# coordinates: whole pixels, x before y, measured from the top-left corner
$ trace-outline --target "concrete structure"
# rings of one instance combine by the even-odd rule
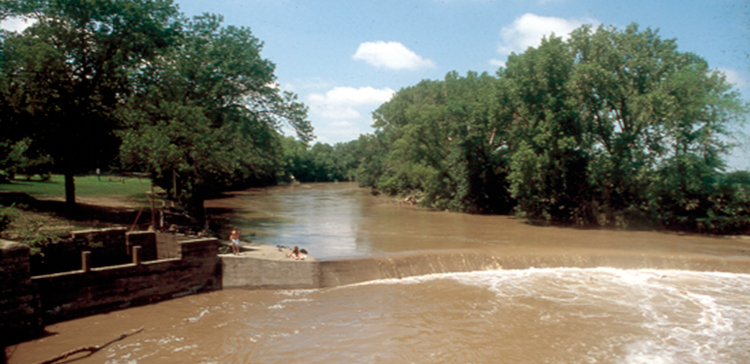
[[[181,243],[182,251],[182,258],[143,262],[136,252],[134,262],[124,265],[96,268],[92,268],[84,263],[81,270],[32,277],[32,281],[38,289],[44,323],[48,324],[60,321],[113,310],[206,291],[221,289],[221,266],[218,254],[218,243],[216,239],[200,239]]]
[[[131,254],[133,246],[141,246],[142,261],[151,261],[157,259],[157,250],[155,234],[151,232],[136,232],[128,233],[125,228],[110,228],[106,229],[74,231],[56,243],[46,245],[41,248],[42,253],[31,258],[36,259],[32,266],[32,275],[51,274],[76,270],[80,268],[80,259],[82,252],[87,251],[91,252],[91,262],[94,267],[99,267],[126,264],[132,260]]]
[[[675,254],[607,251],[576,249],[546,249],[542,252],[521,247],[479,251],[431,251],[363,258],[322,261],[309,257],[304,260],[295,260],[287,256],[290,250],[260,245],[243,246],[240,254],[218,255],[219,242],[215,239],[200,239],[180,242],[176,236],[157,244],[155,233],[138,233],[125,240],[130,250],[130,263],[98,268],[91,253],[83,252],[76,271],[30,277],[29,248],[24,245],[0,240],[0,332],[4,343],[38,332],[45,324],[206,291],[231,288],[244,289],[304,289],[334,287],[380,279],[395,279],[430,274],[484,270],[570,267],[611,267],[628,269],[651,268],[733,272],[750,273],[750,260],[746,257],[717,257],[695,253]],[[162,253],[153,246],[169,249],[168,255],[176,257],[152,261],[143,260],[143,256],[160,257]]]
[[[243,252],[238,255],[222,255],[222,288],[270,289],[323,288],[364,282],[378,279],[401,278],[428,274],[500,269],[499,260],[493,256],[474,252],[456,251],[425,252],[386,257],[374,257],[325,261],[318,261],[309,257],[304,260],[295,260],[287,256],[289,249],[283,249],[267,246],[257,246],[243,247]]]
[[[291,250],[262,245],[242,247],[242,252],[238,255],[231,254],[221,255],[222,263],[222,286],[226,288],[271,289],[314,288],[319,287],[318,263],[313,257],[308,257],[303,260],[295,260],[287,255]]]
[[[0,345],[24,339],[39,332],[46,325],[60,321],[201,292],[221,289],[221,263],[218,253],[218,241],[214,239],[200,239],[180,242],[181,257],[156,261],[143,261],[144,249],[137,242],[154,241],[153,237],[140,236],[133,242],[132,261],[126,264],[97,268],[92,265],[92,254],[84,251],[78,259],[79,270],[31,277],[30,272],[29,249],[26,245],[0,240]]]
[[[40,332],[43,327],[40,311],[40,303],[38,293],[30,278],[29,246],[8,241],[0,240],[0,343],[23,340]]]

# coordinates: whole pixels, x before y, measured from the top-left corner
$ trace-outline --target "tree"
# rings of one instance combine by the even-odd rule
[[[574,67],[574,56],[569,47],[562,39],[554,36],[543,40],[538,48],[530,48],[521,55],[510,55],[506,69],[501,72],[503,102],[511,108],[513,117],[512,128],[512,140],[511,195],[518,201],[517,212],[533,221],[549,223],[589,223],[591,205],[587,182],[588,149],[586,120],[581,118],[568,87]]]
[[[141,68],[138,78],[138,93],[131,101],[126,116],[129,128],[120,133],[123,140],[120,156],[125,166],[151,172],[155,182],[188,207],[191,215],[199,220],[203,219],[203,200],[233,186],[276,181],[278,171],[282,170],[282,161],[280,129],[284,122],[294,127],[303,141],[312,139],[312,128],[306,117],[307,108],[296,100],[296,95],[280,91],[275,84],[274,63],[260,57],[262,44],[247,28],[223,27],[221,16],[207,14],[184,21],[185,27],[179,44],[161,53],[159,58]]]
[[[706,61],[697,55],[678,51],[676,40],[664,40],[653,29],[640,30],[634,23],[621,32],[613,27],[584,26],[572,32],[568,41],[553,35],[520,54],[512,54],[494,77],[469,72],[465,78],[450,72],[443,81],[425,81],[403,89],[374,113],[376,132],[360,139],[362,158],[356,175],[360,182],[392,194],[413,194],[430,207],[473,212],[499,212],[516,203],[515,213],[536,222],[625,227],[640,224],[686,230],[722,232],[747,230],[750,222],[747,186],[730,180],[723,172],[725,154],[729,150],[727,126],[742,122],[748,110],[722,74],[711,70]]]
[[[489,75],[470,72],[463,78],[454,71],[446,75],[444,81],[423,81],[414,86],[400,90],[394,97],[375,111],[376,140],[387,145],[387,155],[377,157],[382,172],[374,185],[390,194],[403,193],[411,194],[424,205],[442,209],[475,212],[507,212],[512,205],[507,190],[508,155],[507,150],[507,124],[510,120],[496,99],[496,78]],[[362,172],[359,176],[364,177],[370,174]]]
[[[595,189],[606,222],[613,225],[617,220],[652,219],[668,211],[684,216],[687,210],[694,210],[687,215],[705,214],[708,205],[707,197],[711,192],[710,185],[724,167],[723,157],[729,148],[724,139],[727,125],[738,121],[744,112],[737,93],[733,92],[723,76],[710,70],[706,61],[695,54],[679,52],[675,39],[664,40],[652,29],[641,31],[633,23],[623,31],[601,26],[596,31],[584,26],[573,32],[569,43],[576,55],[577,65],[569,84],[582,116],[590,126],[591,148],[590,182]],[[695,210],[697,199],[707,201],[700,209]],[[657,218],[662,223],[669,226],[668,219]]]
[[[179,25],[176,21],[177,11],[170,0],[40,0],[32,1],[14,0],[0,4],[0,12],[33,19],[37,21],[21,34],[10,34],[3,40],[4,58],[1,71],[3,99],[12,107],[14,123],[32,143],[31,147],[51,156],[57,169],[65,175],[66,203],[70,206],[75,204],[74,176],[111,163],[118,150],[119,142],[114,133],[120,122],[118,110],[131,93],[130,73],[147,64],[158,51],[172,44]]]

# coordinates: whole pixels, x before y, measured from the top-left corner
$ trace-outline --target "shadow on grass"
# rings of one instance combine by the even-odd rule
[[[0,191],[0,206],[10,206],[14,204],[23,210],[50,215],[64,219],[86,226],[98,227],[112,225],[131,226],[135,225],[142,226],[152,224],[152,211],[150,204],[144,204],[142,208],[121,206],[101,205],[78,202],[73,207],[69,206],[63,201],[57,200],[37,199],[24,192],[6,191]],[[211,220],[212,228],[220,228],[225,222],[222,217],[226,214],[231,213],[232,209],[221,207],[206,208],[207,214]],[[186,226],[196,225],[190,219],[173,209],[165,208],[165,223]],[[160,218],[158,207],[153,217],[157,222]],[[199,229],[203,226],[193,226]]]
[[[77,222],[79,222],[126,225],[134,223],[139,213],[139,209],[123,207],[107,206],[79,203],[73,206],[69,206],[63,201],[39,199],[34,198],[23,192],[14,192],[0,191],[0,205],[7,206],[15,205],[24,210],[40,213],[45,213]],[[145,207],[138,221],[142,222],[150,217],[151,207]]]

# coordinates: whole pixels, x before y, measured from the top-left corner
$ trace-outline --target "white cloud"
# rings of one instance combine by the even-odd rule
[[[378,41],[374,42],[367,42],[360,44],[352,58],[356,60],[362,60],[374,66],[392,69],[407,69],[412,70],[435,67],[435,63],[431,60],[422,58],[399,42],[391,42]]]
[[[315,128],[315,132],[318,137],[316,141],[325,143],[334,144],[338,142],[342,142],[352,140],[358,138],[359,135],[371,132],[370,128],[365,121],[330,121],[318,124]]]
[[[351,140],[368,131],[369,126],[372,122],[371,118],[364,116],[369,116],[373,109],[381,104],[390,100],[396,92],[390,88],[378,89],[370,87],[355,88],[351,87],[336,87],[324,93],[311,93],[306,98],[306,102],[313,116],[316,134],[320,136],[319,142],[332,142]]]
[[[0,28],[6,30],[18,32],[22,32],[22,31],[36,22],[36,20],[19,18],[20,17],[10,17],[0,22]]]
[[[733,85],[738,88],[745,88],[749,86],[748,79],[742,73],[731,69],[721,68],[716,69],[725,75],[727,81]]]
[[[340,105],[351,105],[349,106],[359,105],[378,104],[388,101],[394,95],[395,91],[389,88],[381,89],[377,89],[370,87],[355,88],[349,87],[336,87],[328,91],[325,95],[313,93],[309,97],[309,101],[316,103]]]
[[[498,52],[502,55],[506,56],[513,52],[519,53],[524,51],[529,47],[539,45],[542,37],[547,36],[553,33],[557,36],[561,36],[566,40],[570,32],[584,24],[598,24],[599,22],[593,19],[568,19],[553,17],[545,17],[527,13],[516,19],[511,25],[502,28],[500,35],[501,39],[501,44],[498,48]]]
[[[357,119],[362,117],[361,113],[354,108],[358,106],[369,106],[381,104],[390,100],[396,91],[389,88],[381,89],[377,89],[370,87],[355,88],[349,87],[335,87],[324,94],[314,93],[310,94],[307,99],[311,111],[320,116],[327,119]]]
[[[361,114],[351,106],[347,106],[326,104],[311,104],[310,107],[311,111],[320,116],[327,119],[357,119],[361,117]]]
[[[493,66],[500,67],[504,67],[506,66],[506,62],[504,60],[496,59],[490,59],[489,64]]]

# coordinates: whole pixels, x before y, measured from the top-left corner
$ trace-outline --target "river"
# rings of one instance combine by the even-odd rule
[[[627,267],[576,267],[573,258],[569,267],[512,269],[442,274],[372,282],[319,290],[283,290],[271,291],[223,290],[79,319],[47,326],[48,336],[5,349],[10,363],[32,363],[80,346],[96,345],[142,326],[145,330],[75,363],[563,363],[750,363],[750,276],[735,263],[731,272],[700,272],[702,258],[734,263],[747,260],[750,240],[743,238],[720,238],[662,233],[535,227],[509,217],[468,215],[432,211],[398,204],[350,184],[313,184],[243,191],[207,204],[213,212],[222,211],[243,232],[243,239],[270,245],[301,245],[319,260],[392,255],[431,250],[481,250],[501,254],[545,253],[566,255],[659,256],[682,262],[683,270],[670,267]]]

